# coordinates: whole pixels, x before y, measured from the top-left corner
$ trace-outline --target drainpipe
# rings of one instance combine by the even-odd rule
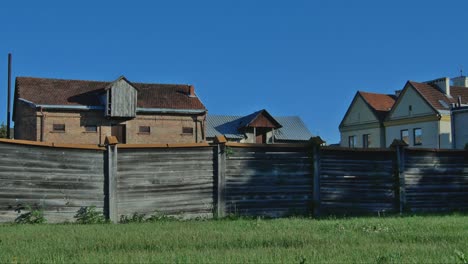
[[[439,150],[441,148],[440,131],[440,124],[441,116],[442,115],[438,114],[437,130],[438,134],[437,139],[437,144]]]
[[[44,128],[45,122],[45,115],[43,111],[43,107],[40,107],[41,119],[41,123],[40,140],[42,142],[44,142],[45,138],[44,140],[45,126]]]
[[[198,143],[198,118],[199,117],[195,116],[195,123],[194,121],[195,125],[195,143]]]
[[[451,121],[450,119],[451,129],[451,137],[452,149],[456,149],[457,148],[456,143],[456,138],[455,121],[455,116],[453,110],[454,109],[451,109],[450,113]]]

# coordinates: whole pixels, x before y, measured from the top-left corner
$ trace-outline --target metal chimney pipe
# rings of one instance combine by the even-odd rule
[[[8,83],[7,108],[7,138],[9,139],[11,138],[10,131],[10,127],[11,111],[10,113],[11,105],[11,82],[11,64],[12,56],[10,52],[8,55]]]

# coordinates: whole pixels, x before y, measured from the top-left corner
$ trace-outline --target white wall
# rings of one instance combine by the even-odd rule
[[[394,106],[393,112],[390,116],[390,120],[397,119],[412,117],[417,116],[421,116],[429,114],[434,114],[435,112],[419,95],[411,86],[400,96],[402,96],[398,104]],[[413,110],[409,111],[409,107],[411,105],[412,109]],[[387,143],[388,145],[388,140]]]
[[[371,110],[360,96],[358,96],[355,101],[344,120],[343,125],[352,125],[366,123],[374,122],[378,122],[378,120],[375,116]]]
[[[371,142],[372,143],[368,146],[371,148],[381,148],[385,147],[384,141],[383,143],[384,137],[383,132],[384,132],[383,128],[371,128],[369,129],[356,129],[352,131],[345,131],[341,132],[341,137],[340,146],[345,147],[349,147],[349,136],[356,136],[356,142],[355,147],[358,148],[362,148],[363,146],[363,135],[366,134],[370,134]]]
[[[439,124],[438,126],[439,121],[431,121],[429,122],[425,122],[408,124],[391,126],[386,126],[386,143],[388,148],[390,146],[394,139],[400,139],[400,131],[406,129],[408,130],[409,134],[409,147],[426,148],[438,148],[439,135],[438,130],[439,132]],[[413,131],[416,128],[422,128],[422,145],[414,146],[414,142]]]
[[[454,134],[454,138],[455,148],[458,149],[464,149],[466,143],[468,143],[468,111],[464,111],[466,112],[454,112],[453,116]]]

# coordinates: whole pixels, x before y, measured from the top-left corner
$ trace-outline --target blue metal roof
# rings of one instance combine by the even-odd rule
[[[237,129],[245,125],[246,118],[252,115],[244,116],[211,115],[208,114],[206,122],[206,138],[212,138],[218,135],[223,135],[229,139],[241,139],[246,138],[244,134]],[[275,131],[275,140],[307,141],[313,136],[299,117],[295,116],[277,117],[275,115],[274,119],[280,123],[283,126]]]

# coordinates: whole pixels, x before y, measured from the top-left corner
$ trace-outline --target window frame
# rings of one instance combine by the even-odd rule
[[[83,132],[88,133],[97,133],[98,131],[98,126],[96,125],[85,125],[84,127],[85,131]],[[95,130],[89,130],[89,128],[95,128]]]
[[[58,123],[53,123],[52,126],[52,132],[57,133],[65,133],[66,131],[66,125],[63,123],[56,124]],[[63,126],[63,130],[62,128]]]
[[[147,134],[145,135],[151,134],[151,126],[139,126],[138,134]],[[147,132],[146,130],[147,127]]]
[[[371,134],[363,134],[362,139],[362,141],[363,145],[362,143],[363,148],[369,148],[371,141],[370,142],[371,136],[370,138]]]
[[[422,132],[422,128],[414,128],[413,131],[413,145],[416,146],[421,146],[423,144],[422,141],[422,137],[423,133]],[[421,142],[417,142],[416,137],[417,139],[416,132],[416,131],[420,131],[419,140]]]
[[[401,130],[400,131],[400,140],[404,141],[406,144],[410,144],[410,139],[409,130],[407,129],[403,129]],[[405,130],[407,133],[407,141],[404,140],[403,133]]]
[[[348,147],[351,148],[355,148],[356,146],[356,135],[350,135],[352,136],[348,136]],[[352,142],[352,144],[350,143]],[[352,141],[351,140],[352,138]]]
[[[182,134],[185,135],[193,135],[194,133],[194,128],[192,127],[182,127]],[[189,131],[189,132],[186,131],[190,130]]]

